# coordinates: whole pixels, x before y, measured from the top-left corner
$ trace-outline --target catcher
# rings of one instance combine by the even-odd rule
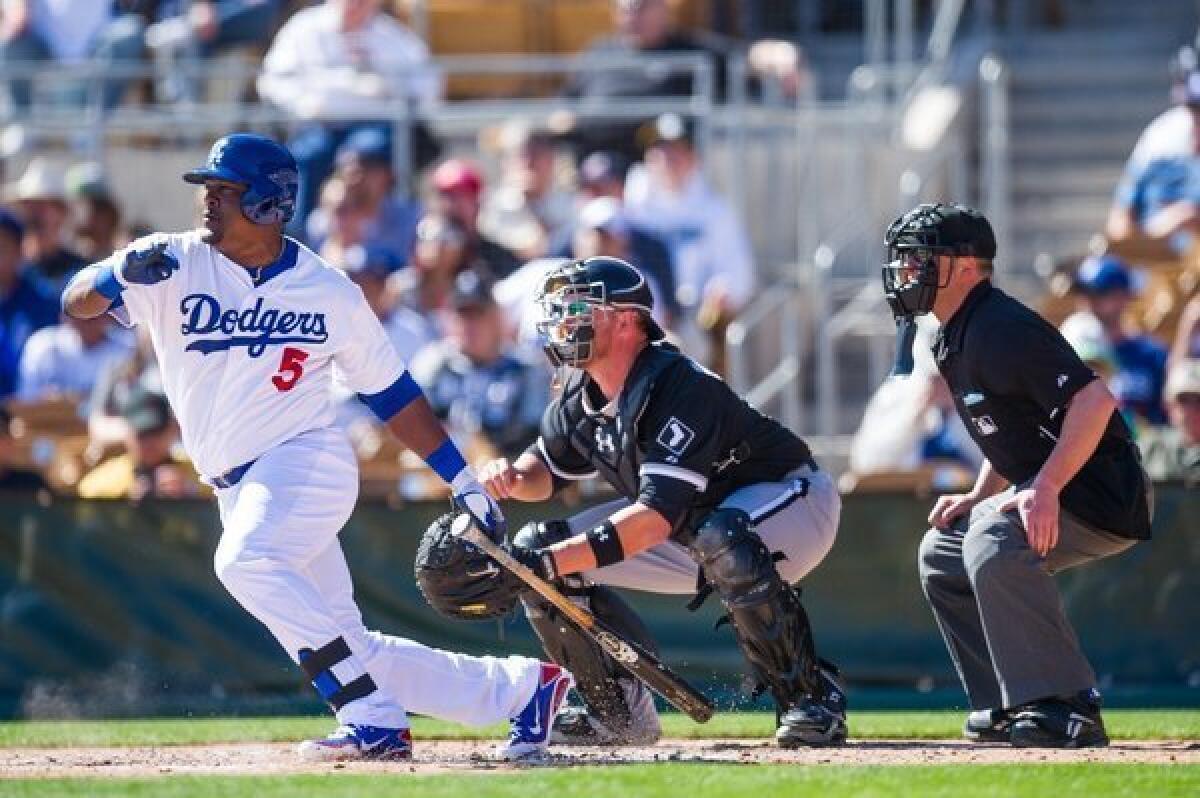
[[[622,497],[567,518],[525,525],[510,544],[515,557],[584,605],[603,622],[654,651],[655,646],[642,622],[612,587],[695,596],[692,609],[715,591],[725,606],[738,643],[761,689],[770,690],[778,709],[777,742],[784,747],[837,744],[846,740],[845,701],[835,668],[817,657],[811,627],[794,584],[819,564],[834,543],[841,503],[831,477],[817,468],[807,444],[783,426],[753,409],[718,377],[671,346],[651,316],[652,298],[645,279],[627,263],[615,258],[597,257],[561,264],[547,275],[536,298],[540,311],[539,329],[549,360],[560,369],[561,393],[545,411],[538,440],[513,462],[496,459],[480,470],[481,481],[494,498],[544,502],[570,481],[600,476]],[[552,739],[567,744],[642,744],[657,741],[661,729],[650,692],[539,597],[525,592],[519,598],[549,657],[572,670],[585,705],[559,715]],[[504,612],[518,601],[515,581],[450,535],[436,523],[422,548],[417,576],[432,604],[449,613],[472,618]]]

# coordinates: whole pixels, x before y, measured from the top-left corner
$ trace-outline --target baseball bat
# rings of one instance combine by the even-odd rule
[[[698,723],[705,723],[713,716],[714,708],[710,700],[673,671],[656,656],[634,641],[625,638],[606,626],[588,611],[572,602],[551,584],[542,579],[514,558],[504,549],[494,542],[464,515],[467,525],[462,537],[482,550],[554,606],[573,623],[591,638],[619,664],[674,706]]]

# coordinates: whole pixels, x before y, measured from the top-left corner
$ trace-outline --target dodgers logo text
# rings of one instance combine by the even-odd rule
[[[207,294],[197,293],[182,298],[180,309],[184,320],[180,329],[185,336],[216,336],[192,341],[186,346],[186,351],[196,351],[205,354],[245,346],[250,357],[260,357],[270,345],[299,343],[322,344],[329,338],[324,313],[295,312],[263,307],[263,298],[258,298],[252,306],[243,310],[222,308],[217,299]]]

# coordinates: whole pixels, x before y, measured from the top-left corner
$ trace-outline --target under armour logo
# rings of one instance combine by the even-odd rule
[[[612,433],[601,427],[595,428],[595,439],[598,452],[605,453],[611,453],[615,452],[615,442]]]
[[[1057,387],[1061,388],[1067,382],[1069,378],[1067,374],[1060,374],[1057,378]]]

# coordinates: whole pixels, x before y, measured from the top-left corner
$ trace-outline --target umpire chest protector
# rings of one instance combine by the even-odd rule
[[[777,481],[799,466],[812,463],[808,447],[793,433],[748,405],[717,376],[666,343],[650,343],[637,357],[618,396],[611,403],[584,371],[574,371],[566,381],[562,394],[547,408],[534,451],[551,470],[557,487],[567,480],[600,476],[623,496],[653,508],[670,521],[675,535],[690,534],[699,521],[733,491],[748,484]]]

